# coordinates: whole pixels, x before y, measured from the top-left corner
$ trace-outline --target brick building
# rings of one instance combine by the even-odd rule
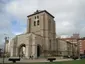
[[[80,54],[85,54],[85,40],[79,40],[80,46],[79,45],[80,50]]]

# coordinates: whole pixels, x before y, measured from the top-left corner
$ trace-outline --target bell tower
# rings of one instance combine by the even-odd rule
[[[51,50],[56,50],[56,44],[55,46],[56,42],[56,38],[55,25],[54,16],[50,14],[50,13],[45,10],[39,11],[41,10],[38,10],[32,14],[27,16],[28,17],[27,26],[27,33],[33,33],[40,36],[44,39],[44,42],[42,44],[44,43],[44,50],[48,51]]]

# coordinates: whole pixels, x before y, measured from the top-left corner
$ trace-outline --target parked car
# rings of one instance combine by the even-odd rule
[[[80,58],[81,59],[85,59],[85,55],[81,55]]]

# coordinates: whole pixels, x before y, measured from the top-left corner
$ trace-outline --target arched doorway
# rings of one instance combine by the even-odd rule
[[[25,53],[26,45],[25,44],[21,44],[19,47],[18,53],[19,57],[25,57]]]
[[[41,46],[39,45],[37,45],[37,57],[39,57],[41,52]]]

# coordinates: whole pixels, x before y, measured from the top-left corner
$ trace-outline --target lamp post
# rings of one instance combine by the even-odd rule
[[[5,54],[5,42],[4,44],[3,55],[3,64],[4,64]]]
[[[4,43],[3,54],[3,64],[4,64],[5,54],[5,42]],[[3,39],[5,40],[5,38]]]
[[[7,37],[5,36],[4,40],[4,44],[3,55],[3,64],[4,64],[5,57],[5,53],[6,49],[5,50],[6,44],[6,42],[8,42],[9,37]],[[4,35],[6,35],[5,33]]]

